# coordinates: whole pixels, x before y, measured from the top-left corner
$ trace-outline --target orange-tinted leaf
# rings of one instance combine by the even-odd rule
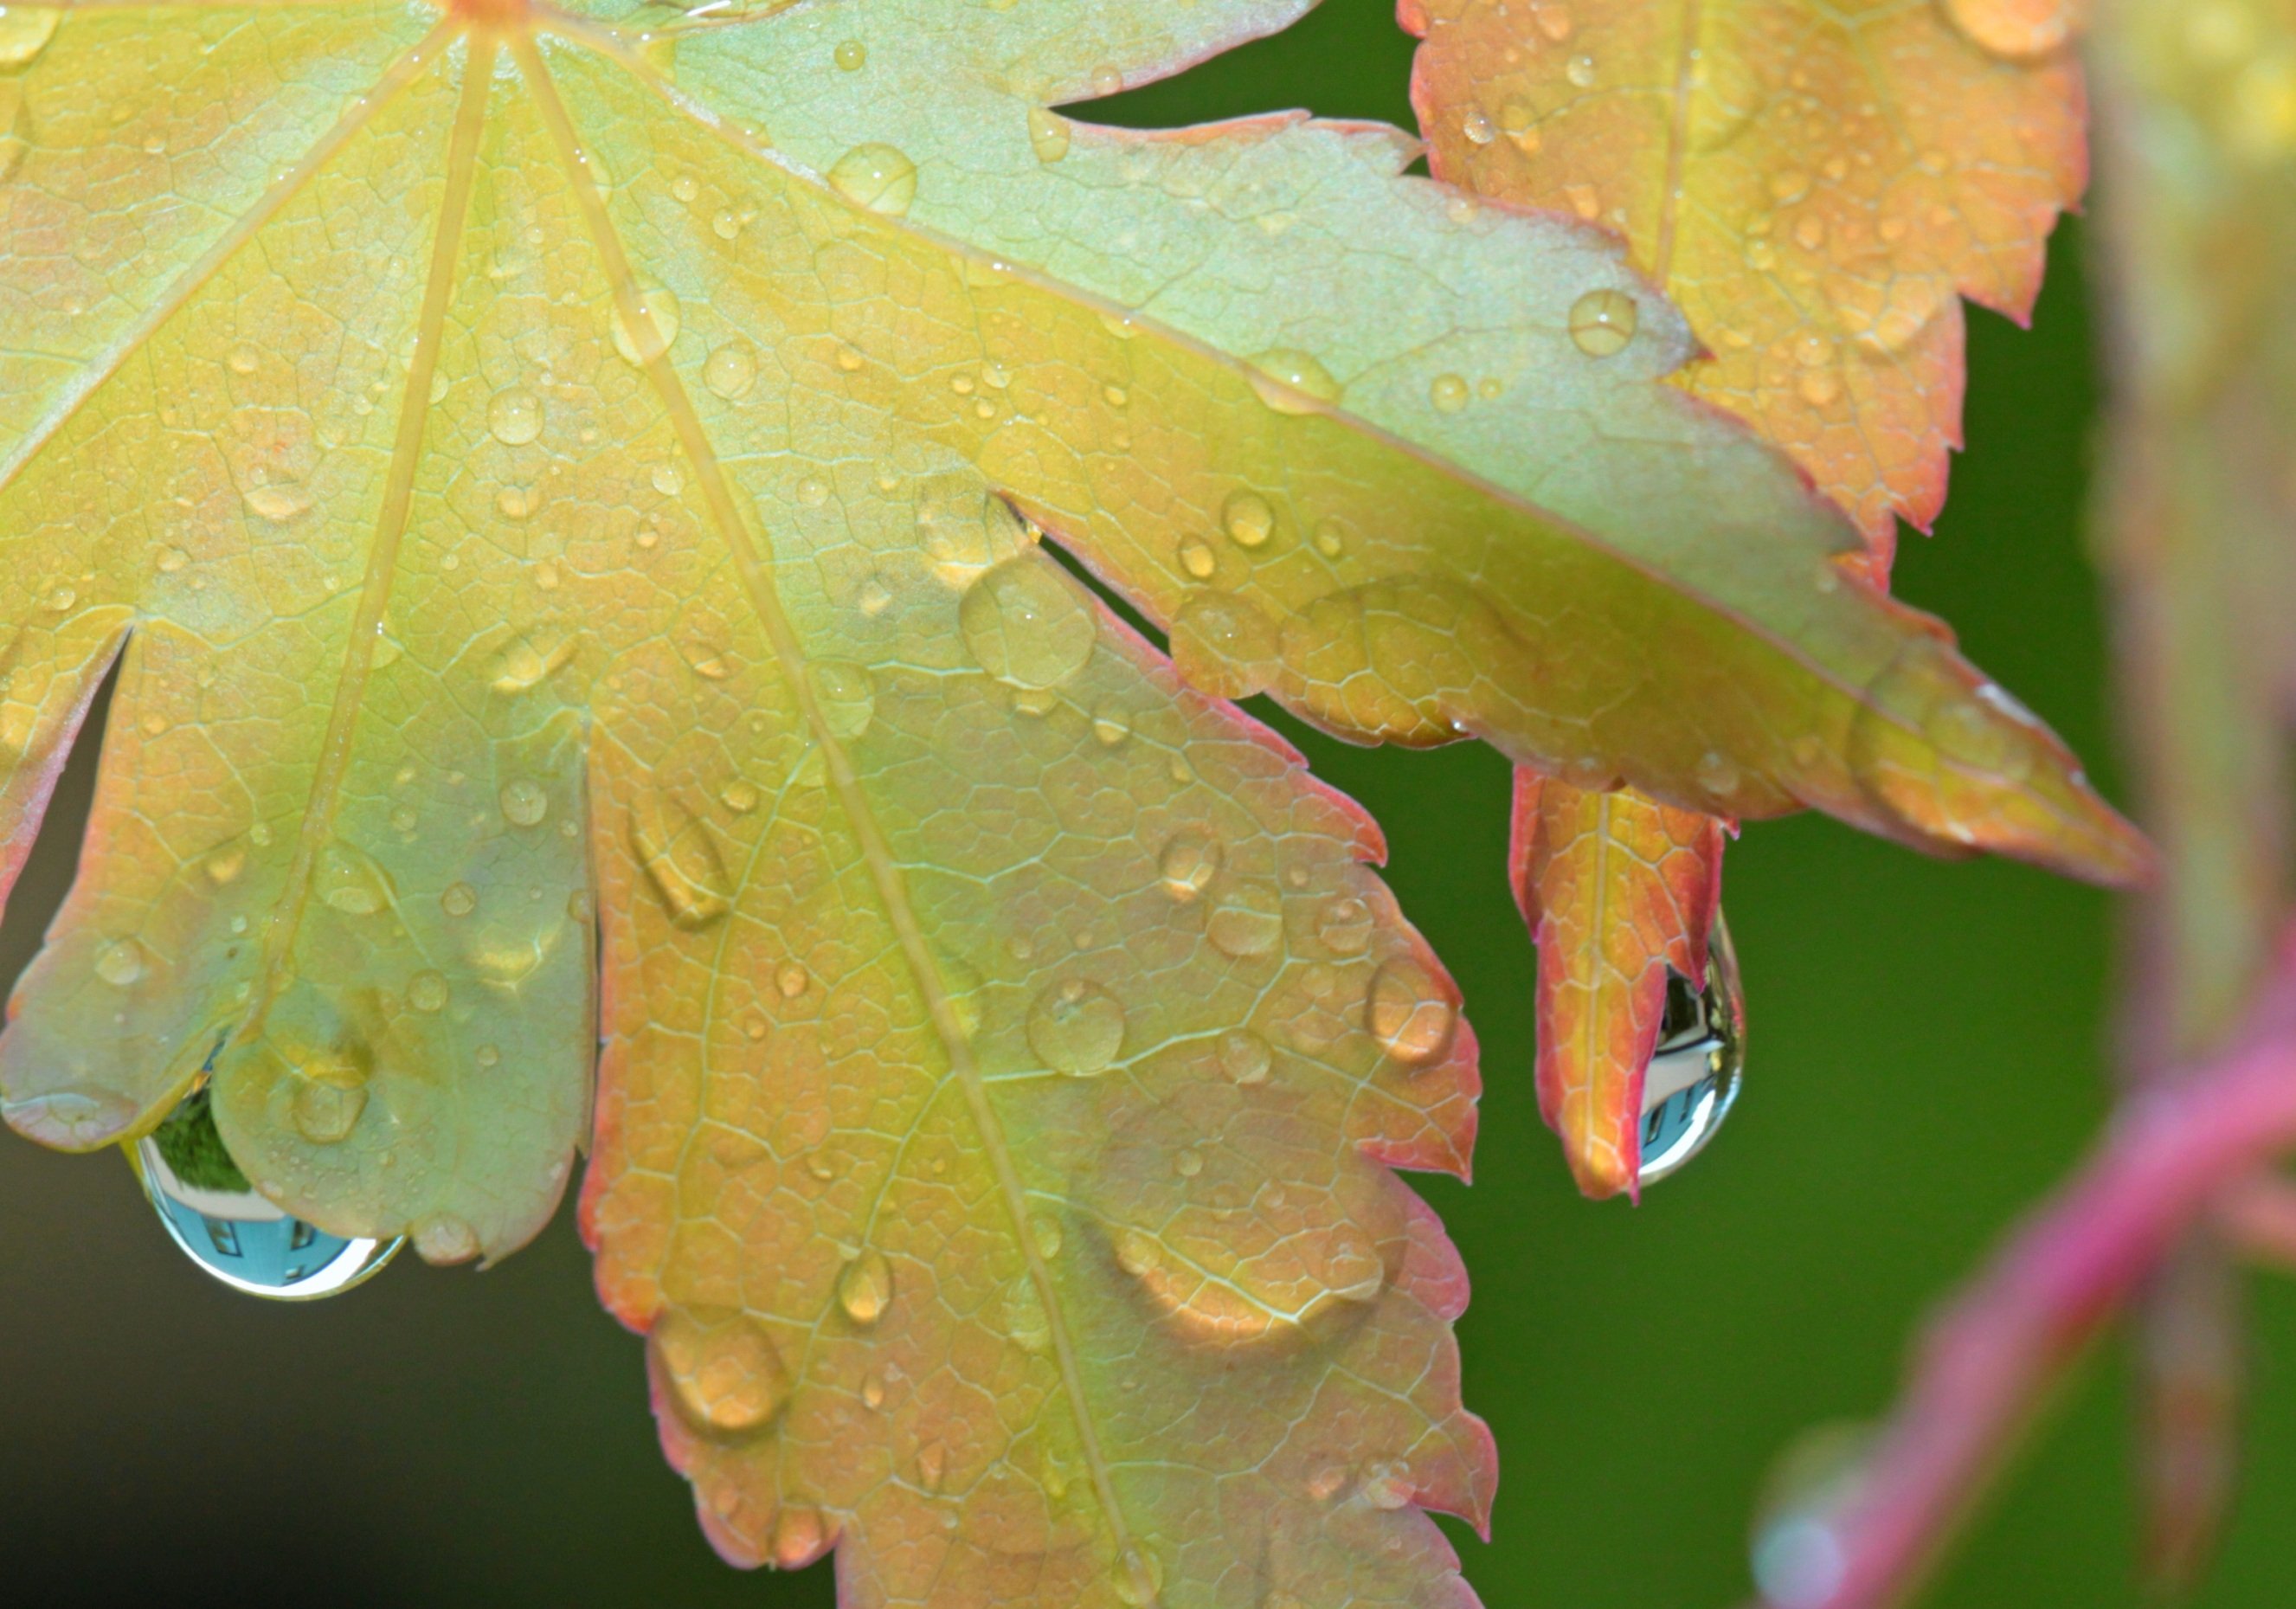
[[[1542,1112],[1562,1137],[1566,1156],[1584,1194],[1597,1199],[1637,1189],[1644,1079],[1663,1014],[1669,968],[1702,986],[1706,971],[1706,940],[1717,910],[1725,825],[1712,817],[1660,805],[1628,789],[1593,793],[1518,770],[1513,817],[1512,882],[1539,951],[1538,1083]]]
[[[1738,415],[1787,449],[1885,554],[1898,514],[1925,528],[1944,502],[1948,450],[1959,443],[1964,341],[1958,295],[2022,318],[2039,286],[2046,234],[2086,180],[2080,69],[2064,46],[2076,17],[2070,0],[1935,0],[1935,4],[1830,4],[1816,0],[1756,0],[1724,6],[1694,0],[1403,0],[1405,24],[1423,36],[1414,90],[1438,173],[1492,194],[1565,210],[1614,229],[1684,311],[1710,357],[1680,374],[1686,388]]]

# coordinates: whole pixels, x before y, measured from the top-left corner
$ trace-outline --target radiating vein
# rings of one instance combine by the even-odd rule
[[[0,464],[0,489],[4,489],[132,356],[141,350],[159,329],[208,283],[351,140],[432,63],[433,59],[461,29],[461,23],[448,18],[391,62],[370,89],[353,99],[338,120],[197,259],[172,281],[150,308],[122,332],[110,350],[79,369],[65,394]]]
[[[448,147],[446,182],[375,534],[303,822],[265,953],[261,987],[238,1034],[244,1040],[259,1031],[291,954],[318,853],[331,837],[376,644],[395,579],[399,547],[406,525],[430,411],[430,395],[451,296],[485,119],[496,44],[484,34],[472,38]]]
[[[1027,1195],[956,1009],[939,976],[902,876],[845,749],[826,720],[805,672],[806,653],[783,609],[759,545],[744,521],[706,431],[661,344],[642,334],[652,327],[631,265],[602,199],[582,172],[580,141],[545,64],[529,35],[514,36],[511,47],[536,99],[570,186],[608,275],[619,315],[636,337],[645,373],[659,394],[701,490],[713,524],[730,551],[753,610],[768,637],[780,670],[823,757],[842,812],[853,828],[876,893],[939,1038],[995,1174],[1012,1231],[1046,1314],[1050,1343],[1078,1433],[1079,1445],[1122,1567],[1131,1572],[1136,1602],[1152,1609],[1160,1597],[1130,1539],[1082,1380],[1078,1358],[1051,1275],[1027,1227]]]

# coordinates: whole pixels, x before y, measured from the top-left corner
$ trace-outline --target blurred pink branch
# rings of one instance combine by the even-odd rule
[[[2296,1149],[2296,969],[2284,965],[2282,984],[2235,1050],[2172,1084],[2131,1096],[2084,1169],[2013,1234],[1989,1267],[1941,1313],[1920,1347],[1906,1391],[1866,1463],[1813,1526],[1784,1583],[1765,1581],[1774,1609],[1882,1609],[1903,1601],[2046,1389],[2177,1244],[2184,1231],[2226,1200],[2254,1211],[2269,1184],[2276,1227],[2284,1234],[2295,1227],[2287,1183],[2260,1170]],[[2227,1197],[2228,1182],[2247,1186]]]
[[[2296,1179],[2274,1172],[2261,1172],[2236,1182],[2226,1192],[2217,1205],[2216,1221],[2224,1240],[2234,1249],[2260,1262],[2296,1271]]]

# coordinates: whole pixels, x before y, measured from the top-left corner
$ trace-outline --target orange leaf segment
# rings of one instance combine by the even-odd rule
[[[1714,817],[1660,804],[1628,789],[1589,792],[1518,769],[1513,806],[1511,881],[1539,951],[1538,1084],[1542,1112],[1561,1137],[1572,1171],[1585,1194],[1599,1199],[1637,1189],[1644,1080],[1663,1014],[1669,969],[1703,985],[1708,934],[1717,913],[1725,825]]]
[[[1437,174],[1488,193],[1566,211],[1611,228],[1684,311],[1711,358],[1682,370],[1680,383],[1745,420],[1791,455],[1886,555],[1898,515],[1925,529],[1944,502],[1948,450],[1959,445],[1964,336],[1957,293],[2021,319],[2038,293],[2046,235],[2087,179],[2083,79],[2065,45],[2076,18],[2069,0],[1981,0],[1834,4],[1808,0],[1402,0],[1404,25],[1423,37],[1413,87]]]

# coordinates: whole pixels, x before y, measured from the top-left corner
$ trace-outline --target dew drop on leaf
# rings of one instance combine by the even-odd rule
[[[1390,1057],[1408,1064],[1422,1064],[1436,1060],[1449,1048],[1457,1015],[1447,996],[1417,961],[1406,956],[1387,961],[1375,973],[1366,998],[1365,1026]]]
[[[1739,971],[1726,924],[1718,912],[1709,937],[1706,989],[1700,990],[1681,974],[1669,970],[1665,1007],[1655,1047],[1645,1073],[1642,1106],[1640,1183],[1650,1185],[1680,1170],[1707,1146],[1732,1110],[1740,1090],[1743,1071],[1744,1001]]]
[[[1163,1572],[1156,1556],[1136,1545],[1128,1546],[1113,1567],[1113,1585],[1117,1597],[1130,1609],[1141,1609],[1156,1602],[1162,1589]]]
[[[1226,890],[1216,902],[1207,921],[1206,934],[1215,948],[1232,958],[1243,959],[1262,956],[1275,950],[1283,933],[1280,900],[1273,891],[1256,882],[1242,882]]]
[[[1119,1057],[1127,1023],[1123,1008],[1114,996],[1095,982],[1072,979],[1049,987],[1038,996],[1027,1018],[1026,1033],[1031,1048],[1048,1069],[1073,1077],[1089,1077],[1103,1071]]]
[[[1068,585],[1035,555],[1024,554],[991,568],[965,590],[959,606],[959,628],[974,659],[988,674],[1017,687],[1050,689],[1070,679],[1089,661],[1098,632],[1093,618]]]
[[[1221,521],[1223,529],[1237,545],[1250,550],[1262,546],[1273,533],[1276,523],[1275,511],[1266,498],[1254,492],[1240,491],[1230,496],[1223,505]]]
[[[730,882],[714,835],[707,824],[677,801],[650,789],[633,801],[629,828],[631,845],[651,886],[675,925],[687,931],[700,930],[725,915],[730,907]]]
[[[327,907],[348,915],[371,915],[395,902],[395,890],[388,874],[369,855],[352,845],[337,839],[322,850],[312,874],[314,891]]]
[[[726,400],[737,400],[751,389],[758,374],[755,348],[747,341],[736,337],[718,346],[705,361],[703,377],[705,385],[715,395]]]
[[[1112,63],[1101,63],[1090,70],[1089,80],[1092,92],[1095,96],[1105,97],[1118,94],[1123,87],[1123,78],[1120,70]]]
[[[0,7],[0,69],[20,68],[41,53],[54,33],[62,15],[60,7],[11,4]]]
[[[888,1260],[874,1248],[867,1249],[844,1265],[837,1282],[837,1301],[849,1320],[865,1328],[875,1325],[890,1307],[893,1297],[893,1274]]]
[[[1979,47],[1993,54],[2014,61],[2030,60],[2062,48],[2070,37],[2075,19],[2072,0],[1941,0],[1944,11],[1956,29]]]
[[[226,1148],[213,1120],[209,1088],[202,1085],[136,1145],[131,1159],[148,1198],[171,1240],[202,1271],[236,1291],[273,1300],[310,1300],[346,1291],[378,1272],[398,1251],[401,1241],[332,1235],[288,1213],[255,1190]],[[346,1136],[357,1117],[357,1105],[333,1113]],[[296,1117],[299,1128],[304,1115],[299,1091]]]
[[[682,1309],[663,1313],[648,1339],[650,1348],[678,1410],[694,1428],[729,1436],[750,1435],[768,1426],[786,1404],[790,1383],[783,1361],[766,1328],[743,1313],[713,1313],[707,1321]]]
[[[1031,107],[1027,115],[1028,130],[1034,152],[1041,162],[1053,163],[1062,160],[1069,152],[1071,138],[1069,120],[1048,110],[1039,107]]]
[[[449,997],[449,987],[443,974],[434,970],[427,969],[417,973],[410,979],[407,989],[408,1003],[417,1010],[425,1013],[435,1013],[444,1008]]]
[[[827,176],[832,186],[849,201],[873,211],[895,218],[905,215],[913,202],[917,186],[917,171],[912,160],[898,148],[882,143],[867,143],[850,149],[833,164]]]
[[[682,307],[675,294],[659,286],[647,285],[639,289],[636,320],[625,317],[619,298],[615,299],[611,321],[612,342],[617,352],[626,362],[642,365],[668,352],[675,344],[681,330]]]
[[[1295,349],[1281,348],[1266,350],[1249,360],[1249,377],[1257,395],[1265,405],[1279,414],[1300,415],[1322,411],[1339,400],[1343,388],[1315,355]]]
[[[128,988],[142,980],[147,973],[146,950],[135,938],[122,938],[105,944],[98,952],[94,965],[95,973],[102,981],[117,988]]]
[[[1176,900],[1185,902],[1197,897],[1218,874],[1223,855],[1218,841],[1200,832],[1189,830],[1181,832],[1169,840],[1159,858],[1159,870],[1165,891]]]
[[[1034,1277],[1025,1273],[1008,1282],[1002,1297],[1002,1322],[1004,1331],[1020,1349],[1033,1355],[1044,1352],[1050,1345],[1050,1327],[1047,1314]]]
[[[1326,901],[1318,914],[1316,933],[1320,941],[1336,955],[1357,955],[1369,946],[1374,923],[1369,907],[1363,899],[1351,896],[1337,896]]]
[[[468,915],[477,906],[477,891],[467,882],[458,882],[450,885],[440,896],[441,907],[448,916],[455,917]]]
[[[834,49],[832,55],[837,68],[846,71],[857,71],[865,66],[867,59],[866,47],[860,40],[849,38],[840,43]]]
[[[809,665],[808,672],[822,721],[831,736],[840,741],[857,740],[866,733],[873,718],[875,702],[873,681],[870,672],[860,665],[840,661],[824,661]]]
[[[1273,681],[1279,668],[1280,640],[1276,628],[1252,600],[1225,592],[1206,591],[1189,599],[1173,622],[1170,642],[1175,667],[1189,685],[1215,696],[1242,699],[1265,690]]]
[[[541,824],[548,811],[548,794],[537,784],[528,779],[519,779],[507,784],[500,790],[499,801],[502,813],[508,821],[516,826],[529,827]]]
[[[1031,1216],[1029,1221],[1029,1229],[1032,1241],[1040,1258],[1049,1260],[1058,1256],[1063,1247],[1064,1236],[1059,1220],[1046,1214],[1038,1213]]]
[[[450,1266],[469,1261],[479,1254],[481,1246],[476,1231],[469,1222],[455,1214],[443,1212],[428,1215],[415,1225],[411,1237],[416,1252],[433,1266]],[[482,1047],[480,1060],[486,1060]]]
[[[250,487],[243,495],[243,501],[249,511],[267,522],[284,523],[307,512],[312,505],[312,496],[305,488],[291,482],[281,482]]]
[[[297,1080],[291,1112],[295,1128],[308,1142],[323,1145],[339,1144],[349,1137],[367,1103],[368,1094],[364,1079],[324,1076],[336,1069],[313,1071]]]
[[[1218,562],[1210,545],[1199,536],[1190,535],[1181,541],[1177,551],[1181,568],[1192,578],[1199,581],[1210,579],[1216,572]]]
[[[1397,1511],[1409,1505],[1415,1490],[1407,1465],[1398,1461],[1382,1461],[1370,1465],[1365,1472],[1357,1489],[1358,1493],[1371,1507],[1386,1512]]]
[[[1569,316],[1569,331],[1578,349],[1591,357],[1604,358],[1617,355],[1630,344],[1638,330],[1639,310],[1632,296],[1616,288],[1603,288],[1585,293],[1573,304]]]
[[[543,404],[534,391],[513,387],[496,393],[488,401],[488,422],[490,433],[503,444],[515,446],[533,442],[540,434],[543,420]]]
[[[1272,1059],[1269,1045],[1262,1036],[1250,1029],[1237,1029],[1226,1031],[1219,1039],[1218,1055],[1221,1071],[1236,1084],[1247,1086],[1261,1083],[1269,1074]]]
[[[1466,380],[1458,374],[1447,373],[1437,376],[1430,384],[1430,401],[1439,413],[1455,414],[1465,408],[1471,399],[1472,390]]]

